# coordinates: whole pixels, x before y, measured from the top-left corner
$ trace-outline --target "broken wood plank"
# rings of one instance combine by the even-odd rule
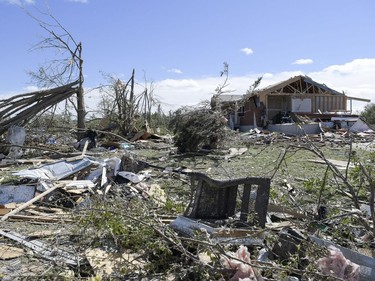
[[[32,205],[31,205],[27,208],[31,208],[37,210],[44,211],[45,213],[58,214],[63,214],[65,213],[63,209],[62,208],[52,207],[40,206]]]
[[[84,193],[88,192],[88,190],[80,189],[69,189],[65,191],[67,192],[67,193],[76,195],[80,195]]]
[[[106,175],[107,171],[106,166],[103,166],[102,169],[101,183],[101,187],[102,187],[106,184],[108,180]]]
[[[71,219],[61,217],[35,216],[25,215],[21,215],[15,214],[17,215],[12,215],[9,219],[13,221],[20,220],[34,222],[52,223],[59,222],[73,222],[73,220]]]
[[[3,205],[5,207],[3,208],[13,209],[18,208],[16,207],[20,205],[19,203],[11,202],[12,203],[8,203]]]
[[[0,208],[0,216],[2,216],[12,211],[12,209],[6,208]]]
[[[0,245],[0,260],[7,260],[16,258],[21,256],[25,253],[23,249],[21,248],[15,247],[8,245]]]
[[[245,153],[248,149],[249,148],[229,148],[229,154],[224,157],[227,159],[232,158],[238,156],[239,156]]]
[[[15,162],[17,164],[33,164],[35,166],[39,165],[43,163],[52,163],[56,162],[56,161],[52,159],[43,158],[32,158],[30,159],[16,159]]]
[[[95,184],[90,180],[59,180],[59,184],[63,184],[65,185],[63,189],[65,190],[72,189],[77,189],[94,188],[95,186]]]
[[[291,227],[292,223],[289,221],[284,221],[280,222],[277,222],[267,223],[266,228],[272,230],[280,230],[286,227]]]
[[[4,215],[10,212],[15,208],[16,208],[16,203],[12,202],[13,203],[3,204],[5,205],[0,205],[0,216]]]
[[[133,142],[141,138],[145,133],[144,131],[140,131],[136,133],[130,140],[130,142]]]
[[[88,145],[89,144],[89,140],[87,140],[84,145],[84,146],[81,156],[84,157],[87,151]]]
[[[34,209],[25,209],[24,211],[33,215],[35,215],[43,217],[57,218],[58,216],[56,214],[52,213],[47,213],[38,211]]]
[[[327,159],[327,161],[331,164],[335,166],[339,169],[346,169],[347,167],[350,168],[354,168],[354,164],[350,163],[349,162],[349,166],[347,161],[336,160],[332,159]],[[308,160],[309,162],[321,164],[325,164],[327,163],[323,160],[319,160],[318,159],[314,160]]]
[[[61,235],[61,231],[60,229],[58,230],[46,230],[36,231],[29,234],[28,233],[28,238],[37,238],[48,237],[52,236]]]
[[[300,212],[298,212],[294,210],[292,210],[283,206],[281,206],[273,204],[270,203],[268,206],[268,212],[283,213],[288,214],[296,218],[303,219],[309,219],[309,217],[304,214]]]
[[[109,191],[112,185],[110,184],[108,184],[105,188],[104,195],[106,195]]]

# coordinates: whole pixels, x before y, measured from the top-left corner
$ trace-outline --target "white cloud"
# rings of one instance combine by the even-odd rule
[[[173,73],[180,74],[184,73],[179,69],[173,68],[172,69],[168,69],[167,71]]]
[[[314,63],[313,62],[313,60],[311,59],[299,59],[295,61],[291,64],[303,65],[310,64]]]
[[[253,50],[250,48],[241,48],[243,49],[239,50],[247,55],[253,54]]]
[[[30,85],[31,86],[27,86],[23,88],[23,92],[28,93],[35,92],[40,90],[42,89],[36,86]]]
[[[375,66],[375,59],[371,59],[365,58],[363,59],[356,59],[350,62],[346,63],[342,65],[333,65],[328,67],[323,70],[324,72],[332,74],[334,73],[343,75],[357,73],[363,73],[367,75],[371,75],[371,71],[373,73]]]
[[[32,5],[35,4],[35,0],[0,0],[0,2],[5,2],[12,5],[23,6],[24,4],[28,5]]]
[[[89,2],[89,0],[66,0],[69,2],[74,2],[81,3],[85,4]]]
[[[199,80],[187,79],[166,79],[157,83],[159,87],[160,86],[162,86],[164,88],[173,89],[178,90],[184,88],[182,89],[190,90],[199,89]]]

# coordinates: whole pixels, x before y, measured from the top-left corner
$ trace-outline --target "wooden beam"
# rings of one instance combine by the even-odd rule
[[[347,96],[347,97],[349,100],[353,100],[367,102],[371,102],[371,100],[369,99],[359,98],[355,97],[351,97]]]

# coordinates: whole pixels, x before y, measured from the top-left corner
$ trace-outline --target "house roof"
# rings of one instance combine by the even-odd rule
[[[310,77],[302,75],[297,76],[293,77],[281,82],[271,85],[259,90],[255,91],[252,95],[258,95],[270,93],[291,94],[309,94],[316,93],[336,95],[346,95],[331,88],[324,84],[319,83],[311,79]]]

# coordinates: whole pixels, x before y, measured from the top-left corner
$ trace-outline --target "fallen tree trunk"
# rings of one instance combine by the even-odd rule
[[[0,135],[6,132],[10,126],[14,125],[23,126],[33,117],[37,114],[49,108],[70,97],[78,92],[77,86],[80,84],[76,80],[75,82],[59,87],[51,89],[29,93],[19,95],[6,99],[0,100]]]

